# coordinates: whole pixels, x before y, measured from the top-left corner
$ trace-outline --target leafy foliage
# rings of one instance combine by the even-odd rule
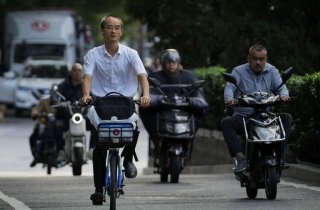
[[[295,97],[294,101],[287,106],[286,109],[288,112],[292,114],[295,124],[294,128],[295,128],[291,138],[291,146],[301,160],[307,161],[319,164],[320,162],[320,156],[319,152],[320,144],[320,114],[318,110],[319,105],[318,104],[320,96],[320,72],[318,72],[313,74],[302,77],[300,76],[296,76],[289,80],[287,85],[291,92],[291,96]]]
[[[227,1],[219,0],[200,0],[196,1],[188,0],[156,0],[150,1],[142,0],[129,1],[127,11],[134,17],[149,25],[151,42],[155,36],[160,37],[160,42],[156,42],[156,47],[158,51],[168,48],[177,48],[183,56],[184,67],[191,68],[202,66],[222,65],[228,69],[246,61],[247,51],[252,44],[258,43],[266,45],[268,49],[270,62],[280,69],[284,69],[291,65],[297,69],[299,74],[310,73],[319,70],[320,62],[319,40],[320,30],[320,17],[318,13],[320,9],[320,0],[297,0],[293,1],[285,0],[231,0]]]
[[[223,93],[225,82],[222,76],[222,73],[225,72],[225,69],[221,67],[217,66],[213,67],[205,68],[198,68],[194,70],[196,74],[197,74],[199,78],[205,80],[205,84],[203,88],[205,95],[206,101],[207,101],[209,105],[209,109],[208,114],[202,125],[202,127],[204,127],[214,129],[218,129],[221,120],[224,116],[224,104]]]

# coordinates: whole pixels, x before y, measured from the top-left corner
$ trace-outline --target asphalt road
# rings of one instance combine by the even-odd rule
[[[320,201],[320,188],[299,184],[292,182],[282,181],[278,186],[278,192],[277,199],[272,201],[266,199],[264,190],[260,190],[256,199],[248,199],[244,188],[240,188],[239,184],[234,178],[232,174],[213,174],[209,175],[183,175],[179,184],[163,183],[159,183],[159,177],[155,175],[143,176],[133,179],[126,179],[124,189],[126,194],[117,200],[117,209],[124,210],[197,210],[232,209],[288,209],[292,210],[311,209],[319,209]],[[13,209],[24,210],[34,209],[38,210],[42,209],[59,210],[63,209],[70,210],[108,209],[109,201],[105,202],[103,206],[92,206],[89,196],[92,192],[92,178],[89,176],[73,177],[67,176],[48,176],[44,177],[28,177],[0,178],[0,209],[7,210]]]
[[[252,200],[247,198],[245,191],[234,178],[233,174],[228,170],[217,173],[207,174],[182,174],[178,184],[160,183],[159,175],[152,174],[148,175],[143,174],[147,166],[147,137],[143,128],[137,149],[140,160],[137,164],[139,175],[134,179],[125,179],[125,195],[118,199],[118,209],[133,210],[137,209],[156,210],[171,209],[175,210],[235,209],[319,209],[320,201],[320,186],[312,183],[294,179],[287,176],[282,179],[278,186],[277,200],[271,201],[267,200],[263,189],[259,190],[257,198]],[[0,123],[0,210],[6,210],[15,209],[19,210],[40,209],[48,209],[52,210],[65,209],[108,209],[108,200],[103,206],[93,207],[89,198],[93,190],[92,167],[91,160],[83,168],[83,174],[79,177],[72,176],[71,167],[67,166],[54,170],[50,176],[46,175],[46,170],[39,164],[34,168],[28,167],[32,159],[30,152],[28,140],[34,122],[27,118],[6,118],[4,122]]]

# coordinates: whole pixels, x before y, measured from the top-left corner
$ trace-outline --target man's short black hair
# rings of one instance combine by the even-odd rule
[[[106,16],[105,16],[101,19],[100,26],[101,29],[104,29],[106,27],[105,23],[106,25],[105,20],[109,17],[111,17],[119,19],[121,28],[123,27],[123,23],[120,17],[118,17],[114,15],[108,15]]]

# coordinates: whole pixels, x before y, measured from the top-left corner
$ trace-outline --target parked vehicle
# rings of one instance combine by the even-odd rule
[[[158,145],[153,145],[153,141],[149,138],[149,151],[153,151],[151,155],[154,157],[154,166],[157,170],[155,172],[160,174],[160,180],[164,182],[168,181],[168,177],[170,173],[170,180],[173,184],[179,182],[179,176],[185,166],[185,162],[191,158],[192,149],[194,136],[195,136],[195,119],[190,106],[188,98],[191,93],[202,86],[204,82],[202,79],[193,84],[162,84],[157,80],[153,78],[149,78],[150,83],[162,93],[163,99],[161,103],[162,108],[157,111],[157,138]],[[168,90],[170,90],[171,94],[167,94]]]
[[[274,93],[260,92],[255,92],[248,94],[244,94],[237,84],[235,79],[231,74],[223,73],[225,80],[235,85],[239,89],[242,94],[238,99],[238,106],[245,107],[251,107],[255,109],[255,113],[247,118],[243,118],[243,125],[245,129],[245,136],[240,138],[243,144],[246,162],[246,172],[235,176],[241,182],[241,187],[245,187],[248,198],[256,198],[259,189],[265,189],[267,199],[272,200],[276,198],[277,192],[277,185],[280,180],[281,174],[285,166],[285,153],[286,145],[285,140],[286,134],[280,117],[272,112],[272,108],[282,102],[280,96],[276,94],[278,90],[292,75],[292,67],[283,73],[282,77],[283,83],[275,90],[269,90]]]
[[[72,64],[78,60],[81,61],[86,51],[90,48],[93,43],[93,39],[86,36],[91,36],[90,27],[86,27],[81,18],[73,10],[32,10],[28,11],[11,11],[6,14],[4,32],[4,65],[9,71],[13,71],[20,74],[23,70],[25,61],[28,57],[35,56],[55,56],[63,59]]]

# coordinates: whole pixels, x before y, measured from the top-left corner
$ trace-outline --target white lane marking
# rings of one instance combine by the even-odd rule
[[[306,189],[320,192],[320,187],[310,186],[309,186],[305,184],[300,184],[291,182],[287,182],[282,180],[281,181],[280,183],[284,185],[292,186],[298,188]]]
[[[6,195],[0,190],[0,199],[1,199],[5,202],[9,204],[10,206],[17,210],[30,210],[32,209],[27,206],[22,202],[18,200],[13,197],[10,197]]]

